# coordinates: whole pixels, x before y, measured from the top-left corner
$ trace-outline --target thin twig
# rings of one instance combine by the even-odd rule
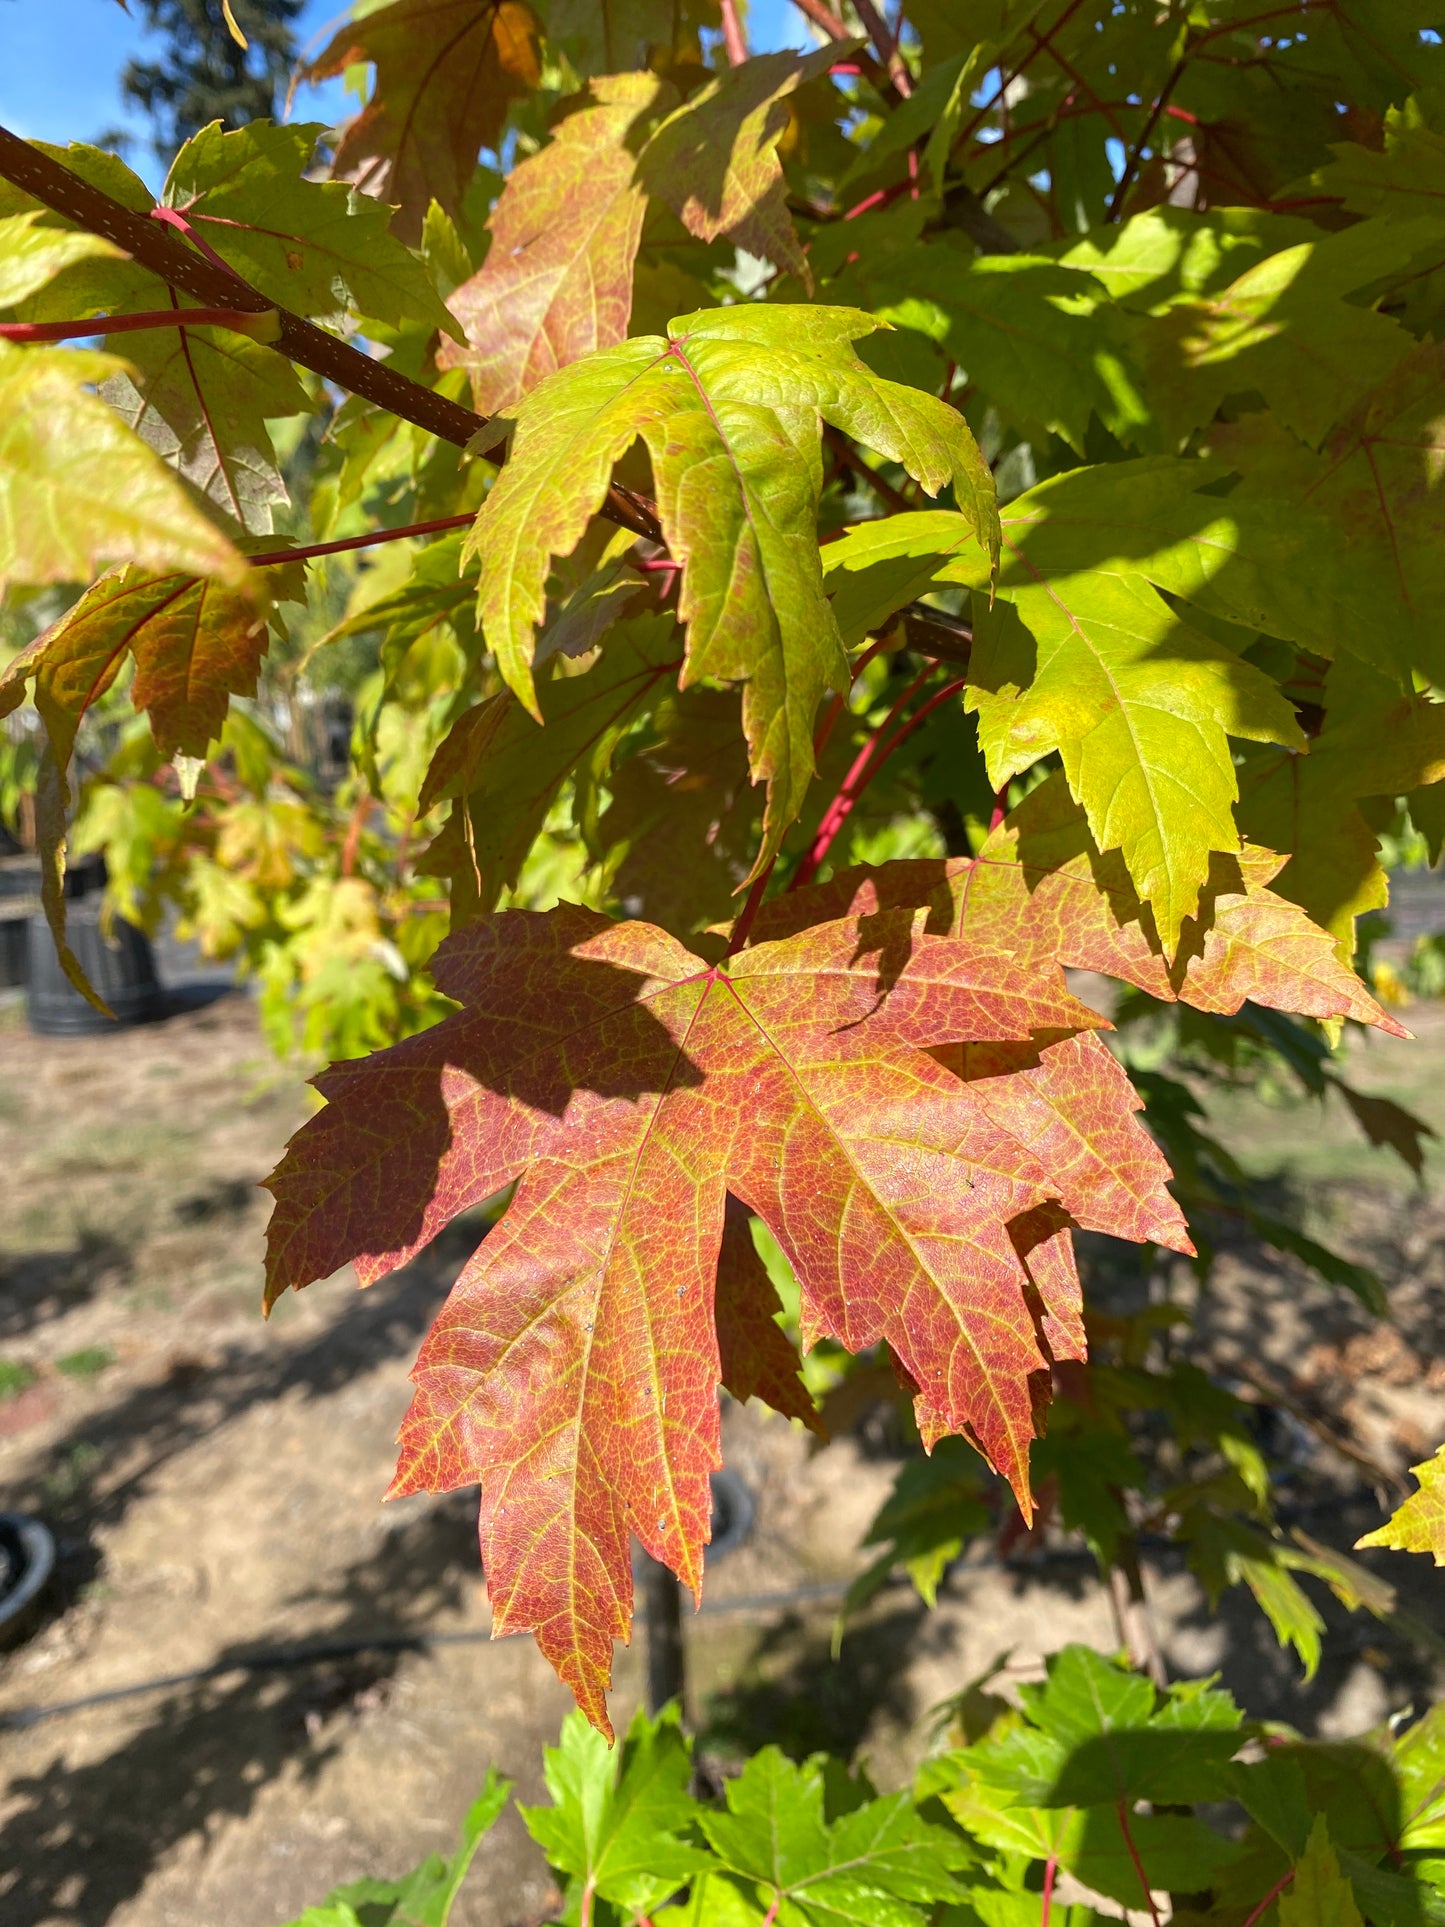
[[[1244,1920],[1241,1927],[1253,1927],[1272,1903],[1294,1878],[1296,1869],[1291,1867],[1279,1878]]]
[[[380,529],[356,536],[247,557],[251,567],[279,566],[330,554],[362,549],[396,540],[439,533],[467,526],[475,521],[477,515],[473,512],[395,528]]]
[[[1127,157],[1106,214],[1107,222],[1115,222],[1121,218],[1124,202],[1136,175],[1145,150],[1171,95],[1185,72],[1189,57],[1187,52],[1176,64],[1167,78],[1141,131]]]

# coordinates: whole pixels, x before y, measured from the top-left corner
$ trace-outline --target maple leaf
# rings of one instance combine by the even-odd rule
[[[676,211],[690,233],[707,242],[725,234],[750,252],[799,277],[811,292],[811,274],[787,208],[778,145],[789,124],[788,97],[803,83],[827,72],[839,54],[833,43],[804,57],[784,52],[757,56],[711,79],[661,123],[640,152],[636,165],[640,186]]]
[[[977,597],[966,706],[979,715],[980,742],[996,789],[1055,749],[1101,849],[1120,848],[1137,889],[1151,904],[1166,948],[1172,950],[1187,919],[1194,916],[1213,852],[1234,853],[1240,844],[1231,808],[1239,792],[1228,736],[1304,746],[1293,708],[1268,676],[1176,613],[1131,561],[1097,558],[1093,567],[1077,566],[1078,532],[1065,524],[1059,543],[1048,510],[1050,483],[1008,503],[1002,514],[1004,550],[994,607]],[[938,511],[893,516],[873,527],[863,525],[824,552],[827,573],[878,571],[878,581],[861,584],[842,613],[846,634],[856,627],[860,601],[869,622],[905,588],[911,597],[928,583],[968,582],[985,587],[958,525]]]
[[[502,891],[516,884],[523,861],[564,783],[590,758],[605,763],[613,743],[628,724],[662,696],[682,661],[681,639],[672,617],[653,615],[619,621],[611,629],[599,661],[584,674],[546,675],[539,684],[543,729],[507,689],[462,714],[437,750],[419,796],[418,809],[423,813],[443,799],[454,799],[449,821],[422,860],[424,873],[451,876],[454,924],[494,908]]]
[[[589,1919],[594,1898],[612,1902],[632,1918],[649,1912],[708,1867],[707,1855],[683,1838],[698,1809],[688,1790],[693,1768],[688,1744],[681,1733],[679,1709],[673,1704],[653,1721],[639,1708],[624,1739],[619,1758],[611,1758],[603,1737],[575,1712],[563,1721],[560,1746],[544,1750],[544,1773],[553,1805],[520,1808],[528,1829],[556,1870],[571,1877],[580,1918]]]
[[[245,573],[245,562],[224,535],[188,501],[177,479],[89,388],[119,375],[127,365],[119,358],[86,350],[22,348],[0,343],[0,588],[11,583],[37,585],[86,579],[105,563],[130,561],[152,569],[181,568],[236,583]]]
[[[226,328],[177,327],[134,335],[125,365],[101,389],[119,415],[230,524],[249,533],[264,534],[273,530],[273,505],[289,502],[267,421],[312,411],[313,402],[288,361],[272,350]]]
[[[437,952],[435,981],[465,1008],[431,1031],[320,1080],[328,1107],[295,1140],[272,1183],[271,1297],[353,1261],[365,1282],[403,1262],[453,1215],[520,1177],[511,1209],[462,1274],[419,1354],[395,1493],[481,1482],[483,1556],[498,1632],[529,1626],[590,1717],[603,1723],[611,1641],[626,1634],[630,1613],[629,1530],[696,1590],[710,1510],[707,1474],[718,1462],[718,1346],[711,1305],[728,1191],[763,1219],[799,1276],[805,1344],[828,1332],[856,1351],[886,1340],[913,1382],[924,1440],[965,1431],[1012,1481],[1026,1509],[1033,1376],[1054,1355],[1082,1352],[1078,1288],[1063,1217],[1034,1220],[1051,1199],[1126,1237],[1149,1233],[1188,1246],[1158,1159],[1130,1115],[1137,1101],[1107,1053],[1076,1054],[1078,1036],[1103,1022],[1064,991],[1055,966],[1024,971],[992,945],[919,933],[912,911],[825,923],[710,968],[660,931],[565,907],[544,916],[512,911],[470,926]],[[1008,1090],[1017,1071],[1042,1077],[1108,1140],[1138,1139],[1129,1170],[1154,1170],[1152,1197],[1114,1177],[1095,1202],[1082,1163],[1060,1183],[1013,1130]],[[937,1050],[1013,1042],[1019,1056],[950,1070]]]
[[[1445,677],[1445,657],[1431,612],[1445,589],[1445,496],[1438,484],[1445,439],[1438,398],[1445,373],[1445,344],[1428,340],[1412,347],[1377,388],[1359,400],[1314,452],[1259,417],[1210,432],[1210,452],[1240,471],[1244,479],[1228,500],[1227,512],[1252,529],[1258,548],[1276,547],[1269,622],[1272,632],[1324,654],[1356,653],[1403,680],[1416,668],[1436,682]]]
[[[400,205],[395,228],[404,240],[417,240],[430,201],[455,215],[476,167],[479,149],[496,144],[510,104],[539,84],[540,68],[534,18],[522,0],[396,0],[354,20],[337,33],[307,71],[312,80],[332,79],[358,63],[371,62],[377,69],[371,97],[362,112],[343,129],[332,171]]]
[[[962,1897],[953,1873],[973,1857],[955,1833],[920,1818],[906,1792],[869,1800],[867,1786],[846,1785],[840,1813],[827,1817],[824,1776],[816,1758],[798,1766],[773,1745],[753,1755],[738,1776],[725,1783],[726,1811],[701,1810],[697,1822],[726,1870],[755,1891],[762,1914],[811,1927],[842,1927],[842,1923],[886,1922],[892,1927],[918,1927],[933,1915],[930,1904]]]
[[[536,8],[550,44],[563,46],[577,73],[614,75],[628,68],[648,68],[654,51],[664,50],[675,55],[695,39],[699,26],[717,30],[719,23],[717,0],[539,0]]]
[[[742,1403],[755,1396],[786,1417],[799,1419],[819,1437],[826,1437],[826,1430],[813,1399],[801,1377],[800,1362],[792,1344],[775,1317],[780,1309],[777,1293],[753,1239],[749,1214],[735,1197],[727,1197],[717,1270],[714,1310],[720,1361],[720,1384]]]
[[[628,911],[683,937],[733,915],[733,899],[750,866],[758,815],[749,785],[747,750],[739,735],[735,699],[725,690],[698,687],[662,695],[646,738],[612,768],[607,779],[607,805],[587,834],[611,889]]]
[[[847,868],[826,882],[766,902],[753,927],[758,938],[779,938],[821,919],[927,909],[929,931],[969,938],[976,923],[1019,960],[1043,966],[1048,961],[1121,979],[1163,1001],[1179,1001],[1208,1012],[1232,1016],[1248,1002],[1325,1020],[1349,1018],[1403,1038],[1410,1035],[1370,994],[1355,972],[1339,959],[1331,937],[1296,905],[1270,888],[1287,859],[1267,849],[1245,844],[1237,857],[1216,856],[1198,917],[1186,925],[1172,959],[1164,954],[1151,909],[1142,902],[1118,853],[1100,853],[1061,772],[1042,782],[992,831],[974,859],[912,860]]]
[[[41,210],[33,208],[23,212],[0,216],[0,309],[17,307],[78,261],[93,259],[115,260],[121,252],[111,243],[98,236],[41,225]]]
[[[1432,1554],[1436,1566],[1445,1567],[1445,1446],[1433,1458],[1410,1468],[1419,1486],[1380,1528],[1356,1541],[1356,1549],[1375,1547]]]
[[[255,575],[241,588],[187,575],[153,576],[130,565],[103,575],[25,654],[25,671],[35,676],[35,700],[61,768],[66,767],[81,718],[110,685],[128,655],[135,659],[134,703],[149,714],[156,744],[162,755],[202,756],[220,732],[232,694],[252,694],[267,638],[265,590]]]
[[[100,391],[126,422],[235,530],[266,534],[272,529],[272,505],[289,500],[267,425],[270,420],[310,412],[315,405],[287,359],[235,328],[194,327],[146,329],[128,336],[125,359],[114,361]],[[183,305],[173,291],[128,257],[114,252],[78,259],[19,305],[21,319],[40,322],[152,311]],[[156,205],[144,183],[114,157],[82,145],[48,150],[70,170],[140,213]],[[222,237],[243,232],[235,222],[220,230]],[[248,267],[255,264],[243,246],[241,253]]]
[[[1082,454],[1091,413],[1125,441],[1135,440],[1149,417],[1131,361],[1127,332],[1107,305],[1099,303],[1100,286],[1094,275],[1035,256],[982,256],[972,261],[950,249],[922,247],[883,258],[876,270],[860,260],[856,272],[875,312],[902,328],[912,328],[937,340],[980,388],[1027,434],[1058,433]]]
[[[1354,953],[1354,920],[1366,910],[1386,907],[1388,884],[1377,854],[1378,835],[1358,806],[1362,798],[1387,797],[1445,780],[1445,707],[1423,696],[1403,695],[1389,679],[1372,674],[1351,658],[1341,658],[1325,677],[1326,725],[1312,741],[1308,758],[1260,754],[1248,758],[1241,771],[1241,823],[1249,834],[1276,846],[1291,859],[1278,881],[1281,893],[1302,904],[1316,922],[1333,933],[1344,962]]]
[[[1283,425],[1316,444],[1355,398],[1385,377],[1412,347],[1410,336],[1399,324],[1367,307],[1353,305],[1344,297],[1407,262],[1439,236],[1435,222],[1368,224],[1272,253],[1211,298],[1178,300],[1140,327],[1137,340],[1146,386],[1165,446],[1176,446],[1193,429],[1211,420],[1229,393],[1261,392]]]
[[[561,365],[626,339],[631,304],[633,271],[647,198],[636,183],[635,129],[676,94],[668,84],[649,74],[621,74],[592,81],[589,101],[562,119],[548,145],[513,169],[489,221],[492,244],[481,270],[452,292],[448,304],[466,332],[466,347],[444,344],[437,360],[443,368],[464,367],[470,376],[476,409],[486,415],[508,407]]]
[[[345,184],[304,178],[324,126],[308,123],[279,125],[262,120],[228,132],[216,121],[185,143],[170,166],[160,203],[181,213],[214,250],[254,287],[291,312],[330,317],[351,306],[364,316],[384,322],[453,330],[454,325],[423,262],[392,234],[387,206]]]
[[[813,770],[812,721],[824,688],[848,688],[848,665],[823,587],[816,537],[821,421],[829,422],[903,465],[930,493],[953,481],[962,519],[981,545],[981,576],[987,579],[996,526],[992,482],[962,419],[942,402],[874,375],[851,351],[850,343],[877,325],[857,311],[747,304],[683,317],[670,323],[668,337],[638,337],[560,369],[518,404],[511,456],[483,506],[467,547],[480,560],[479,607],[488,642],[510,687],[537,713],[530,662],[551,557],[571,553],[603,500],[614,463],[640,435],[651,456],[663,535],[683,570],[678,608],[688,628],[683,686],[703,677],[743,681],[743,723],[754,777],[770,783],[759,867],[770,858],[801,804]]]

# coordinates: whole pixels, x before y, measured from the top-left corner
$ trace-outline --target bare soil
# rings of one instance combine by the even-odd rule
[[[540,1748],[554,1738],[569,1699],[527,1640],[492,1641],[467,1496],[382,1505],[415,1346],[482,1228],[459,1224],[414,1266],[362,1295],[341,1277],[285,1303],[267,1326],[257,1313],[266,1198],[256,1187],[309,1107],[306,1093],[265,1056],[248,1001],[230,994],[163,1024],[87,1040],[37,1040],[0,1010],[0,1362],[33,1370],[29,1387],[0,1400],[0,1507],[44,1515],[61,1542],[56,1598],[40,1631],[0,1661],[0,1719],[85,1699],[89,1705],[0,1731],[0,1918],[10,1927],[116,1922],[118,1927],[275,1927],[344,1879],[399,1871],[445,1846],[491,1761],[516,1777],[520,1798],[541,1798]],[[926,1744],[926,1711],[1003,1655],[1016,1678],[1069,1638],[1114,1646],[1112,1615],[1089,1562],[1065,1545],[1017,1568],[979,1557],[956,1569],[934,1614],[903,1589],[886,1592],[832,1662],[828,1640],[839,1587],[861,1564],[860,1538],[892,1479],[896,1442],[882,1411],[820,1453],[782,1420],[730,1406],[724,1416],[728,1458],[759,1500],[751,1541],[710,1571],[706,1609],[687,1626],[692,1713],[718,1756],[765,1740],[861,1752],[884,1783],[901,1778]],[[1296,1520],[1337,1547],[1379,1522],[1392,1477],[1445,1436],[1445,1214],[1387,1153],[1368,1150],[1341,1108],[1287,1107],[1263,1120],[1223,1108],[1221,1124],[1258,1169],[1300,1172],[1320,1229],[1386,1276],[1397,1319],[1380,1328],[1350,1300],[1256,1249],[1226,1253],[1196,1311],[1196,1346],[1213,1367],[1280,1388],[1302,1474]],[[1248,1602],[1229,1595],[1216,1612],[1169,1553],[1149,1566],[1152,1614],[1171,1667],[1220,1670],[1253,1712],[1346,1734],[1433,1690],[1429,1656],[1388,1626],[1320,1600],[1331,1627],[1325,1664],[1308,1684]],[[512,1811],[484,1846],[454,1917],[460,1927],[515,1927],[547,1917],[549,1875]],[[1445,1011],[1416,1011],[1419,1045],[1358,1051],[1355,1080],[1406,1100],[1445,1131]],[[1442,1580],[1423,1562],[1386,1554],[1372,1561],[1418,1618],[1444,1626]],[[618,1653],[616,1709],[625,1720],[641,1691],[638,1650]]]

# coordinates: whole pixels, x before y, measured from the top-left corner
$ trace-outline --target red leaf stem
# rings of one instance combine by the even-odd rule
[[[845,704],[845,696],[835,692],[826,708],[814,740],[814,758],[821,756]],[[858,679],[864,670],[885,647],[889,638],[885,635],[876,638],[851,666],[851,684],[856,685]]]
[[[1040,1927],[1050,1927],[1050,1920],[1053,1888],[1057,1869],[1057,1854],[1050,1853],[1045,1864],[1043,1880],[1041,1916]]]
[[[0,323],[0,339],[19,342],[52,342],[162,328],[210,325],[229,327],[254,336],[258,320],[265,320],[255,310],[216,308],[174,309],[46,323]]]
[[[737,7],[737,0],[720,0],[720,10],[724,45],[730,65],[736,67],[748,60],[749,52]]]
[[[1294,1878],[1296,1869],[1292,1867],[1286,1870],[1247,1916],[1241,1927],[1253,1927],[1272,1903]]]
[[[959,677],[937,692],[895,732],[882,741],[883,734],[907,700],[935,669],[932,663],[907,687],[882,725],[859,754],[822,821],[812,844],[790,883],[789,889],[800,888],[811,881],[842,825],[883,764],[941,703],[964,689],[967,679]]]
[[[174,228],[184,236],[216,267],[237,280],[241,279],[238,273],[223,257],[198,235],[190,222],[176,209],[164,206],[158,206],[149,210],[149,218]]]
[[[889,188],[876,191],[845,212],[842,219],[851,220],[862,214],[890,204],[910,190],[912,183],[907,177]]]
[[[1144,1893],[1154,1927],[1160,1927],[1160,1918],[1146,1874],[1129,1826],[1127,1804],[1123,1798],[1116,1803],[1116,1812],[1127,1849]]]
[[[732,931],[727,953],[730,958],[743,948],[746,943],[776,862],[775,856],[757,876]]]
[[[1001,825],[1008,811],[1008,785],[1006,782],[996,793],[989,826],[990,834]]]

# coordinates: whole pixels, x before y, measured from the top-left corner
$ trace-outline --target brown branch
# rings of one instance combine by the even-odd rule
[[[487,423],[487,419],[275,304],[233,272],[217,266],[144,214],[128,208],[0,125],[0,176],[84,229],[114,242],[145,268],[207,307],[221,307],[259,315],[275,313],[278,325],[273,344],[285,357],[454,445],[464,448]],[[607,519],[655,541],[662,538],[656,516],[640,497],[613,484],[601,512]]]
[[[896,39],[872,0],[853,0],[861,23],[877,55],[880,65],[885,68],[899,95],[906,100],[912,94],[912,79],[899,51]]]
[[[1120,219],[1127,194],[1137,174],[1144,152],[1173,93],[1186,70],[1189,57],[1187,52],[1176,64],[1167,78],[1139,135],[1128,154],[1106,214],[1106,221],[1114,222]]]

